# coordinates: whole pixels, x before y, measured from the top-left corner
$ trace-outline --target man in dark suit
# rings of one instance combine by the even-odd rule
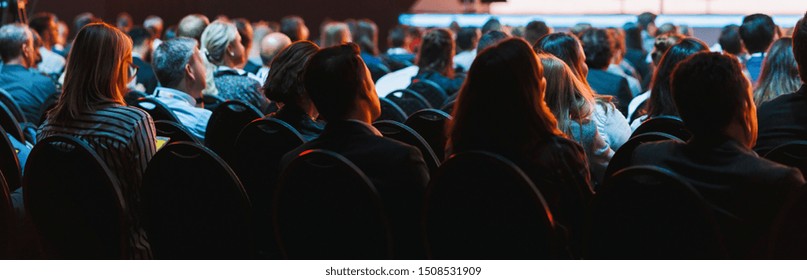
[[[759,136],[755,149],[760,155],[764,155],[777,146],[797,140],[807,140],[807,85],[803,85],[797,92],[780,96],[760,106],[757,113],[759,120]],[[800,76],[803,82],[807,82],[807,18],[807,14],[797,24],[793,33],[793,51],[798,67]]]
[[[613,56],[612,39],[605,30],[593,28],[584,32],[581,36],[581,40],[586,58],[586,63],[589,69],[587,80],[592,89],[598,94],[614,96],[616,100],[617,107],[623,115],[627,116],[627,108],[633,96],[626,78],[606,71],[611,62]]]
[[[743,18],[743,22],[739,29],[740,36],[750,56],[746,62],[746,67],[750,76],[752,84],[756,84],[761,72],[762,66],[767,50],[770,46],[779,36],[778,28],[770,16],[763,14],[752,14]]]
[[[743,76],[740,63],[732,56],[715,53],[699,53],[681,62],[673,73],[672,86],[672,96],[686,127],[693,135],[689,142],[662,141],[642,144],[634,151],[631,164],[658,166],[672,171],[684,177],[703,197],[714,210],[715,216],[731,258],[759,258],[757,249],[771,225],[776,214],[790,192],[801,187],[805,181],[800,171],[759,157],[751,148],[756,138],[754,105],[748,80]]]
[[[138,68],[136,75],[136,84],[140,84],[144,87],[144,91],[149,94],[153,93],[158,84],[158,81],[152,67],[149,62],[150,58],[152,42],[151,40],[152,36],[151,32],[145,28],[137,26],[132,28],[127,34],[129,35],[133,42],[133,48],[132,52],[134,65],[135,64]]]
[[[26,25],[18,24],[9,24],[0,28],[0,56],[4,63],[0,68],[0,87],[6,90],[15,103],[19,106],[26,121],[38,126],[42,115],[49,105],[54,103],[58,96],[55,84],[51,79],[35,70],[36,64],[35,60],[37,51],[34,46],[33,34]]]
[[[280,166],[286,166],[303,151],[314,149],[325,149],[342,155],[353,163],[367,175],[378,191],[392,224],[396,257],[409,259],[426,257],[422,251],[423,246],[420,236],[420,214],[423,197],[429,176],[423,157],[417,148],[391,139],[384,138],[370,123],[380,115],[380,103],[369,71],[361,58],[358,46],[352,43],[344,45],[321,49],[309,61],[304,74],[304,82],[306,90],[319,111],[321,118],[328,122],[321,136],[284,155]]]

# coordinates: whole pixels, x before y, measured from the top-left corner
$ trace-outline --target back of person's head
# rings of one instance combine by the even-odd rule
[[[487,48],[496,44],[510,37],[510,36],[503,32],[499,31],[491,31],[481,36],[477,45],[477,51],[480,52]]]
[[[59,120],[66,120],[73,119],[82,112],[92,111],[101,104],[111,102],[124,105],[123,97],[126,91],[130,76],[129,68],[132,63],[132,43],[130,38],[117,28],[105,23],[90,23],[80,30],[74,41],[67,60],[63,90],[58,103],[48,116]]]
[[[503,27],[501,23],[498,18],[492,17],[487,21],[485,22],[481,28],[481,34],[485,34],[491,31],[503,31]]]
[[[2,60],[7,62],[21,56],[25,50],[24,47],[27,47],[29,51],[33,49],[33,34],[26,25],[19,23],[13,23],[11,24],[7,24],[0,27],[0,57]]]
[[[143,27],[147,28],[148,29],[154,34],[155,38],[157,38],[161,37],[163,29],[163,20],[159,16],[153,15],[147,16],[143,23]]]
[[[679,30],[677,26],[671,23],[665,23],[660,26],[659,26],[655,35],[657,37],[663,35],[678,35],[680,34]]]
[[[594,102],[593,96],[588,87],[579,80],[565,62],[550,54],[541,52],[538,56],[543,67],[543,73],[546,80],[546,93],[545,100],[547,105],[557,120],[559,130],[568,135],[572,135],[570,121],[581,123],[586,119],[591,116]]]
[[[467,51],[472,50],[476,48],[480,38],[479,34],[479,30],[476,28],[470,27],[466,27],[460,29],[456,36],[456,44],[458,51]]]
[[[369,71],[361,57],[358,45],[351,43],[344,45],[320,49],[310,58],[304,70],[303,77],[305,89],[311,99],[318,110],[322,119],[329,121],[346,119],[356,110],[357,102],[363,99],[370,104],[370,114],[374,120],[380,113],[378,98]]]
[[[204,15],[200,14],[191,14],[182,18],[178,25],[177,32],[177,37],[186,37],[195,39],[200,42],[201,40],[201,35],[206,27],[210,22],[208,18]]]
[[[793,51],[796,62],[797,62],[800,75],[802,82],[807,83],[807,13],[805,13],[805,16],[797,23],[793,32]]]
[[[654,48],[651,53],[651,57],[654,65],[659,65],[660,62],[663,56],[669,48],[678,43],[683,39],[681,36],[675,35],[661,35],[663,36],[655,37]]]
[[[430,30],[424,35],[417,58],[417,64],[421,71],[434,71],[448,77],[453,77],[453,58],[455,51],[454,41],[452,32],[447,29],[436,28]]]
[[[207,26],[201,37],[201,46],[209,62],[215,65],[223,65],[225,55],[228,55],[227,48],[232,44],[234,44],[238,33],[236,26],[231,23],[226,21],[216,20]]]
[[[648,12],[644,12],[637,16],[637,21],[638,27],[642,30],[647,30],[647,27],[651,25],[651,24],[655,24],[655,21],[657,17],[655,14]]]
[[[128,32],[133,26],[133,20],[130,14],[129,14],[125,12],[122,12],[117,15],[115,23],[116,23],[116,27],[120,29],[121,31]]]
[[[241,38],[241,42],[244,47],[248,50],[252,47],[253,29],[251,24],[248,19],[242,18],[237,18],[232,21],[236,27]]]
[[[366,53],[373,55],[378,55],[379,51],[377,46],[378,44],[378,29],[376,24],[372,21],[368,19],[361,19],[356,22],[356,31],[352,35],[354,42],[360,46],[361,52]]]
[[[41,12],[34,15],[29,21],[29,27],[43,37],[44,43],[50,45],[54,43],[58,34],[58,26],[57,22],[58,20],[55,14],[46,12]]]
[[[260,45],[260,52],[259,52],[262,62],[264,66],[269,66],[280,51],[291,44],[292,44],[291,40],[285,34],[278,32],[274,32],[267,35],[261,40]]]
[[[623,27],[625,38],[625,45],[626,49],[643,50],[641,31],[635,24],[631,23],[626,23]]]
[[[702,143],[717,143],[726,139],[734,139],[750,149],[756,141],[757,129],[756,109],[752,98],[749,80],[743,75],[742,66],[734,56],[715,53],[703,52],[694,55],[681,62],[675,69],[672,76],[672,95],[684,124],[693,135],[692,141]],[[737,128],[741,131],[741,135],[736,135]]]
[[[338,46],[352,41],[352,36],[347,24],[340,22],[328,22],[323,28],[320,42],[323,48],[327,47]]]
[[[649,117],[664,115],[678,116],[678,113],[673,102],[670,89],[670,82],[673,71],[680,62],[693,55],[700,52],[704,52],[709,50],[708,46],[700,40],[693,38],[687,38],[669,48],[661,59],[659,64],[655,71],[650,87],[651,89],[651,95],[647,102],[646,112]]]
[[[611,39],[614,57],[622,57],[626,51],[625,42],[625,36],[622,30],[613,27],[606,29],[608,35]]]
[[[530,45],[521,38],[511,38],[480,52],[474,61],[463,86],[458,93],[458,97],[453,111],[454,117],[450,130],[450,144],[454,152],[460,152],[479,149],[508,154],[518,153],[530,148],[554,135],[560,135],[556,120],[544,102],[545,85],[542,67]]]
[[[303,72],[308,61],[319,49],[317,45],[309,41],[298,41],[283,49],[272,62],[269,74],[266,81],[264,89],[264,93],[270,100],[286,104],[298,104],[308,98],[305,89],[303,81]]]
[[[543,21],[533,20],[526,25],[524,37],[527,42],[531,44],[535,44],[540,38],[550,33],[551,33],[552,29]]]
[[[540,38],[533,47],[537,53],[548,53],[564,61],[571,69],[577,78],[586,83],[586,78],[588,70],[585,60],[585,56],[580,41],[574,36],[567,33],[553,33]]]
[[[147,29],[143,27],[137,26],[135,26],[130,29],[127,33],[127,34],[132,40],[133,44],[135,47],[140,46],[145,43],[149,41],[152,37],[152,32]]]
[[[693,37],[695,36],[694,32],[694,28],[692,26],[685,24],[683,24],[678,26],[679,34],[686,37]]]
[[[156,48],[153,54],[152,63],[156,77],[162,86],[172,88],[176,88],[184,78],[185,68],[189,63],[196,49],[198,44],[194,39],[185,37],[179,37],[165,41]],[[204,74],[200,77],[204,78]]]
[[[581,41],[586,58],[585,61],[589,68],[598,69],[604,69],[608,67],[614,54],[612,38],[608,34],[606,30],[597,28],[593,28],[584,32],[581,36]]]
[[[765,59],[758,82],[754,91],[754,98],[755,104],[760,105],[781,95],[794,92],[801,86],[802,82],[799,76],[798,64],[796,62],[793,50],[793,40],[787,36],[778,40],[772,44]]]
[[[99,22],[103,21],[101,19],[96,17],[94,14],[87,12],[76,15],[74,18],[73,25],[74,23],[73,27],[76,33],[73,36],[74,38],[80,29],[87,25],[91,23]]]
[[[772,43],[777,32],[777,27],[770,16],[763,14],[752,14],[743,18],[743,22],[739,29],[739,33],[746,48],[750,54],[756,53],[765,52]]]
[[[389,31],[387,40],[390,48],[406,48],[411,40],[410,36],[406,27],[407,26],[399,25],[394,27]]]
[[[573,35],[578,38],[581,38],[582,34],[586,31],[593,28],[593,27],[590,23],[586,23],[582,22],[584,23],[578,23],[573,26],[569,31]]]
[[[723,51],[734,55],[738,55],[743,52],[743,44],[739,32],[740,26],[733,24],[724,27],[721,31],[718,41]]]
[[[309,31],[308,30],[303,19],[298,16],[287,16],[282,18],[280,24],[280,32],[286,34],[292,41],[307,40]]]

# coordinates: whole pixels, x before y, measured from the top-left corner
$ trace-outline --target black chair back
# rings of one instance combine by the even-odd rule
[[[280,172],[280,161],[284,155],[304,143],[303,137],[289,124],[281,120],[273,118],[255,120],[248,124],[241,132],[235,144],[234,160],[233,169],[239,177],[252,203],[256,228],[256,242],[262,257],[267,258],[280,258],[274,236],[271,213],[273,198]]]
[[[191,142],[202,145],[201,141],[190,132],[188,130],[184,125],[169,121],[159,120],[154,122],[155,127],[157,136],[170,137],[169,143],[182,142]]]
[[[155,121],[159,120],[170,121],[181,125],[181,123],[177,116],[173,112],[169,107],[157,99],[153,97],[145,97],[137,100],[137,101],[133,106],[145,110]]]
[[[440,110],[447,113],[448,115],[452,114],[456,100],[449,100],[446,104],[442,106]]]
[[[27,122],[26,118],[22,112],[22,110],[7,91],[3,89],[0,89],[0,103],[6,106],[13,116],[18,123],[23,123]]]
[[[427,247],[430,257],[436,259],[547,259],[555,256],[555,236],[552,215],[541,193],[524,172],[512,162],[499,155],[486,152],[476,151],[453,155],[441,167],[433,178],[427,191],[424,213],[424,221]]]
[[[797,168],[801,170],[802,174],[807,174],[807,141],[794,141],[778,146],[770,151],[764,156],[765,158],[775,162]]]
[[[216,95],[208,94],[203,94],[202,97],[202,101],[204,105],[204,108],[211,111],[215,111],[215,110],[218,106],[226,101],[225,99]]]
[[[768,245],[768,257],[772,259],[793,259],[802,260],[807,259],[807,239],[804,238],[807,233],[807,202],[807,191],[802,188],[789,195],[788,200],[783,206],[773,224]]]
[[[4,131],[0,127],[0,171],[3,173],[5,182],[11,192],[16,190],[22,186],[22,168],[19,159],[17,155],[18,151],[14,147]]]
[[[408,89],[402,89],[391,92],[385,98],[391,101],[397,105],[405,112],[406,116],[408,116],[422,109],[432,108],[431,104],[422,96],[418,93]]]
[[[656,116],[642,122],[640,126],[632,133],[632,137],[651,132],[659,132],[671,135],[683,141],[688,141],[692,135],[686,128],[683,122],[679,117],[671,116]]]
[[[381,110],[381,115],[377,119],[378,121],[385,120],[390,120],[399,122],[403,122],[407,119],[407,114],[398,105],[386,98],[379,98]]]
[[[363,172],[341,155],[329,151],[319,150],[307,150],[290,163],[281,176],[274,202],[274,223],[276,231],[276,237],[285,257],[289,259],[390,259],[393,253],[391,231],[389,222],[377,190]]]
[[[16,246],[16,231],[17,225],[16,218],[11,201],[9,189],[5,182],[5,179],[1,171],[0,173],[0,259],[10,259],[12,254],[12,246]]]
[[[4,104],[0,102],[0,126],[4,131],[8,133],[19,141],[23,143],[26,139],[20,124],[16,119],[11,110]]]
[[[149,95],[143,92],[134,90],[129,92],[124,96],[124,100],[127,105],[131,106],[135,106],[137,105],[137,101],[141,98],[145,98],[149,96]]]
[[[448,94],[446,93],[444,89],[434,82],[429,80],[424,79],[420,79],[420,80],[409,85],[407,88],[418,93],[422,96],[435,108],[443,105],[448,98]]]
[[[410,127],[426,140],[439,161],[442,162],[445,158],[445,147],[447,139],[447,133],[446,128],[447,122],[453,118],[450,115],[442,111],[434,109],[424,109],[415,113],[406,120],[405,125]]]
[[[682,142],[682,140],[670,134],[658,132],[649,132],[642,134],[636,134],[618,149],[610,161],[605,173],[604,178],[608,178],[618,171],[630,166],[634,150],[640,145],[644,143],[657,141],[672,140]]]
[[[253,106],[237,100],[229,100],[219,105],[212,114],[208,122],[205,134],[205,146],[212,150],[228,163],[232,162],[232,157],[234,146],[240,132],[246,125],[255,120],[263,117],[263,114]]]
[[[255,257],[255,250],[252,238],[250,202],[236,175],[221,159],[208,149],[200,145],[189,142],[177,142],[163,147],[151,160],[144,175],[141,191],[144,227],[148,234],[153,254],[156,259],[249,259]]]
[[[23,182],[25,207],[41,239],[46,259],[120,259],[126,256],[128,228],[128,221],[124,214],[127,208],[137,206],[125,205],[117,179],[95,152],[83,141],[67,136],[52,136],[44,139],[35,145],[27,160]]]
[[[668,170],[651,166],[635,166],[619,171],[606,181],[606,187],[595,197],[592,213],[592,229],[590,233],[589,258],[600,259],[724,259],[726,254],[713,212],[703,197],[683,178]]]
[[[393,121],[377,121],[372,124],[384,136],[416,147],[421,153],[427,166],[431,173],[435,172],[442,161],[436,155],[426,140],[413,129],[401,123]]]

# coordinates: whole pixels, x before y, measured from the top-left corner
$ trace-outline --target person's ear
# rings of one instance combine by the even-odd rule
[[[194,81],[198,78],[195,76],[198,74],[194,72],[193,68],[190,63],[189,63],[185,65],[184,70],[186,76],[189,80],[190,81]]]

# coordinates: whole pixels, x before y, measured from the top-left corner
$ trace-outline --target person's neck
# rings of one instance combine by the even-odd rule
[[[171,87],[172,89],[180,91],[185,93],[191,96],[192,98],[197,99],[202,97],[202,91],[200,90],[195,90],[190,87],[183,82],[179,85],[175,87]]]
[[[26,64],[26,63],[22,57],[18,57],[16,58],[10,59],[7,61],[3,62],[3,64],[8,65],[18,65],[23,67],[27,69],[27,68],[31,67],[30,66]]]
[[[370,112],[366,106],[361,104],[359,109],[354,110],[347,115],[346,119],[351,119],[361,121],[370,124],[372,123],[373,119]]]

